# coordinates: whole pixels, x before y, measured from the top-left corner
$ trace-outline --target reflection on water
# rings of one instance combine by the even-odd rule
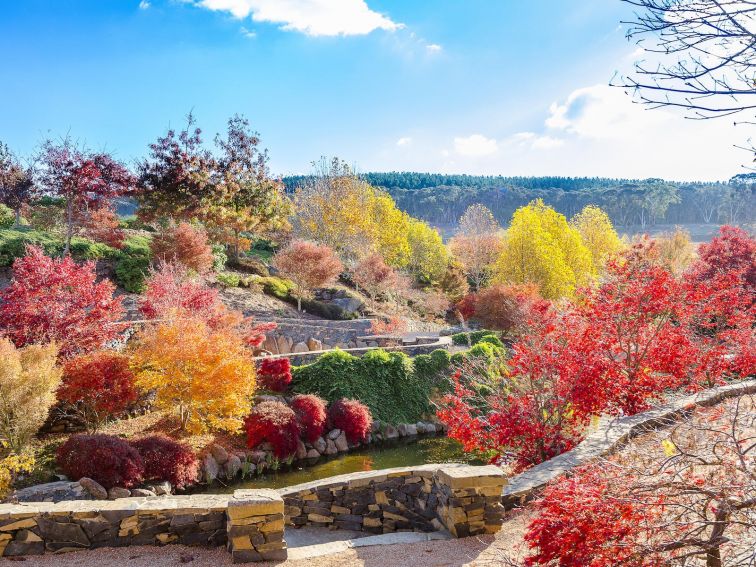
[[[218,493],[229,492],[241,488],[280,488],[347,473],[397,467],[402,467],[430,463],[465,463],[482,464],[463,452],[459,443],[446,437],[428,437],[414,440],[402,439],[392,443],[350,452],[331,459],[322,459],[312,466],[302,466],[294,465],[291,469],[263,474],[229,486],[212,486],[206,492]]]

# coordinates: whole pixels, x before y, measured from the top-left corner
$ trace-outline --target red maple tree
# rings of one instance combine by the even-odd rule
[[[36,343],[56,342],[60,349],[60,355],[64,357],[101,348],[104,344],[119,337],[125,326],[118,323],[124,313],[121,299],[113,296],[116,287],[108,280],[97,282],[95,267],[93,261],[78,265],[69,257],[54,259],[45,255],[40,247],[28,246],[25,256],[16,260],[13,265],[12,283],[0,293],[0,326],[5,334],[18,346]]]

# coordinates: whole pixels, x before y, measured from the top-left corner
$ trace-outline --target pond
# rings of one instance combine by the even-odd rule
[[[202,492],[215,493],[229,493],[242,488],[280,488],[353,472],[419,465],[430,463],[459,463],[484,464],[463,452],[460,443],[444,436],[409,439],[403,439],[357,450],[328,459],[322,459],[312,466],[294,464],[290,469],[268,472],[228,486],[215,485]]]

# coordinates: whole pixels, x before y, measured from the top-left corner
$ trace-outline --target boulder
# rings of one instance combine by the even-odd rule
[[[87,477],[82,477],[78,482],[94,499],[103,500],[107,499],[108,495],[107,490],[103,486],[92,479]]]
[[[77,500],[93,500],[94,498],[82,485],[77,482],[63,481],[57,481],[33,486],[16,491],[10,499],[20,502],[55,502]]]
[[[236,455],[231,455],[225,464],[226,478],[230,480],[235,478],[242,468],[242,462],[240,458]]]
[[[312,351],[316,351],[323,350],[323,343],[319,340],[313,337],[310,337],[307,341],[307,345],[309,350]]]
[[[389,424],[385,424],[385,428],[383,434],[383,438],[388,439],[395,439],[399,437],[399,433],[397,429],[393,425]]]
[[[290,348],[285,336],[279,335],[276,339],[277,352],[280,354],[285,354],[290,352]]]
[[[154,492],[145,488],[136,488],[131,490],[131,496],[136,497],[154,497],[158,495]]]
[[[326,441],[322,438],[324,437],[320,437],[313,443],[313,447],[321,454],[325,453],[326,447]]]
[[[329,432],[328,431],[327,438],[329,439],[334,440],[339,437],[342,433],[343,432],[339,429],[334,429]]]
[[[346,297],[342,298],[336,298],[331,301],[332,304],[338,306],[343,310],[347,312],[355,312],[362,308],[363,303],[360,299],[352,297]]]
[[[113,500],[121,498],[126,498],[131,496],[131,491],[125,488],[121,487],[114,487],[108,490],[108,499]]]
[[[147,486],[145,487],[153,492],[158,495],[170,495],[172,492],[172,487],[169,481],[163,481],[158,483]]]
[[[339,452],[347,452],[350,448],[346,438],[346,434],[342,431],[338,437],[333,441],[336,447]]]
[[[278,355],[278,346],[275,337],[267,335],[262,345],[262,349],[270,352]]]
[[[307,352],[310,350],[308,347],[307,343],[303,342],[297,342],[293,347],[292,352],[295,353],[300,353]]]
[[[423,434],[427,433],[426,423],[422,422],[418,422],[415,424],[417,431],[418,434]]]
[[[435,434],[437,430],[436,425],[433,423],[425,423],[426,433],[431,434]]]
[[[330,439],[329,438],[326,442],[326,447],[324,453],[326,455],[330,456],[336,454],[338,451],[334,442]]]
[[[381,427],[381,421],[379,420],[373,420],[371,427],[371,431],[372,433],[376,433],[380,431]]]
[[[297,441],[297,448],[295,456],[297,460],[301,460],[307,457],[307,453],[308,453],[307,449],[304,444],[299,438]]]
[[[213,457],[218,464],[219,465],[223,465],[228,461],[229,457],[228,453],[225,448],[219,445],[215,444],[211,446],[210,451]]]
[[[247,453],[247,457],[249,461],[257,465],[266,461],[266,455],[264,451],[256,450],[255,451],[251,451]]]
[[[417,429],[415,424],[400,424],[398,427],[399,434],[403,437],[411,436],[415,436],[418,434]]]
[[[315,449],[313,448],[309,450],[308,449],[306,456],[307,459],[316,459],[320,458],[321,454]]]
[[[207,483],[210,483],[214,481],[218,478],[220,470],[219,466],[217,462],[211,454],[207,454],[204,458],[202,464],[202,469],[204,474],[204,478]]]

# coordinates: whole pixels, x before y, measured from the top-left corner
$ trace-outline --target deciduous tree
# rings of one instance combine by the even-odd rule
[[[295,240],[275,255],[273,259],[273,265],[285,276],[294,282],[298,306],[298,310],[301,311],[301,302],[313,289],[327,285],[333,282],[343,270],[343,265],[330,246],[316,244],[308,241]]]
[[[29,204],[36,195],[36,187],[34,182],[31,168],[24,168],[10,150],[7,145],[0,142],[0,202],[14,211],[16,227],[21,224],[21,212],[23,207]]]
[[[376,301],[380,296],[388,294],[396,288],[399,280],[397,272],[391,267],[387,265],[379,254],[374,254],[364,258],[356,264],[352,277],[353,282],[361,289],[365,291],[372,301]]]
[[[154,236],[150,244],[153,258],[160,262],[178,263],[200,274],[204,274],[212,268],[214,259],[211,246],[208,242],[207,232],[201,227],[183,221],[177,224],[171,224]]]
[[[458,234],[469,237],[474,236],[481,236],[494,234],[499,231],[501,227],[490,210],[482,204],[474,204],[467,207],[467,208],[459,219]]]
[[[613,255],[620,251],[622,247],[622,243],[614,228],[608,215],[600,207],[589,205],[571,219],[570,225],[578,231],[584,244],[591,253],[593,267],[596,273],[602,272],[607,260]]]
[[[726,225],[721,227],[718,234],[708,243],[700,244],[698,251],[699,258],[691,268],[693,277],[700,282],[713,278],[718,274],[738,273],[744,286],[752,293],[756,290],[756,240],[741,228]]]
[[[108,280],[98,282],[94,262],[78,265],[69,257],[54,259],[46,256],[40,248],[29,245],[25,256],[16,260],[13,265],[13,278],[10,285],[0,292],[0,325],[6,334],[17,346],[54,342],[60,347],[60,355],[64,357],[101,348],[105,343],[118,337],[125,327],[119,323],[124,313],[121,299],[114,297],[115,286]]]
[[[480,290],[489,279],[495,263],[503,251],[503,240],[496,234],[471,235],[457,235],[451,239],[449,246],[454,258],[460,262],[464,269],[475,290]]]

